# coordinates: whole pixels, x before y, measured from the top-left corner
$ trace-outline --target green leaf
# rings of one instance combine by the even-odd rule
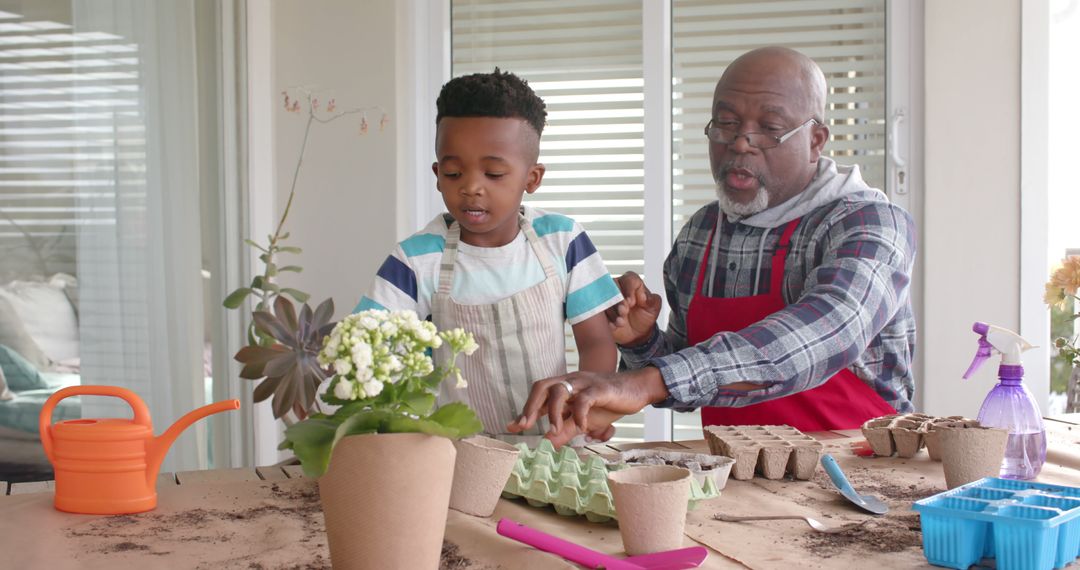
[[[290,246],[277,247],[278,251],[286,253],[291,253],[298,254],[302,253],[302,249],[300,247]]]
[[[314,478],[321,476],[327,469],[338,424],[330,420],[314,419],[309,419],[297,423],[285,429],[285,438],[300,461],[307,476]]]
[[[223,303],[224,308],[235,309],[239,307],[252,291],[250,288],[239,288],[227,296]]]
[[[303,271],[303,269],[301,266],[293,265],[289,265],[287,266],[283,266],[278,269],[279,272],[294,272],[299,273]]]
[[[266,252],[268,250],[252,240],[248,239],[245,239],[244,242],[248,245],[257,249],[260,251]]]
[[[253,277],[250,287],[253,289],[258,289],[265,290],[265,284],[264,279],[262,275],[257,275]]]
[[[445,377],[445,374],[441,368],[436,368],[433,372],[420,380],[422,385],[431,390],[437,390],[439,386]]]
[[[277,266],[273,263],[266,263],[265,275],[269,276],[273,276],[277,275],[278,271]]]
[[[370,400],[343,400],[332,396],[332,392],[338,380],[336,377],[328,387],[327,391],[322,395],[322,399],[327,403],[340,406],[331,417],[340,422],[355,414],[364,412],[366,408],[370,408]]]
[[[280,290],[282,294],[285,294],[290,296],[297,301],[301,303],[305,302],[310,298],[310,294],[291,288],[281,288]]]
[[[426,416],[431,410],[435,403],[435,395],[427,393],[405,395],[403,399],[403,404],[409,408],[414,413],[420,416]]]
[[[259,259],[265,263],[269,263],[272,259],[272,255],[269,253],[264,253],[259,256]]]
[[[463,403],[459,402],[454,402],[441,407],[432,414],[427,419],[456,432],[455,435],[449,436],[458,438],[470,436],[480,432],[483,426],[473,410]]]
[[[384,432],[391,433],[423,433],[436,436],[451,438],[455,438],[459,437],[458,430],[453,427],[449,427],[433,421],[429,419],[415,418],[404,416],[395,416],[388,421]]]
[[[342,438],[351,435],[356,435],[368,433],[376,433],[384,430],[386,424],[392,417],[392,413],[384,410],[368,410],[356,413],[350,416],[336,428],[333,443],[335,444]]]
[[[285,232],[285,233],[279,236],[279,242],[280,240],[284,240],[286,239],[291,235],[290,232]]]

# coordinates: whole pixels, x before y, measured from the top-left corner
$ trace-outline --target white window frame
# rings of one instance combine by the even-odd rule
[[[247,188],[259,188],[260,192],[247,192],[247,212],[248,226],[243,235],[259,236],[272,234],[274,230],[276,195],[274,151],[273,112],[277,100],[273,82],[273,44],[270,0],[246,0],[245,13],[246,34],[247,108],[248,113],[247,132]],[[272,465],[289,456],[276,448],[284,435],[284,424],[275,420],[269,400],[244,407],[250,415],[246,422],[252,426],[253,448],[251,455],[256,466]],[[250,248],[246,268],[255,267],[260,263],[256,251]],[[245,401],[250,402],[251,390],[244,390]],[[234,354],[240,346],[229,346],[230,354]],[[241,326],[246,327],[248,321],[242,320]],[[244,275],[251,274],[245,268]],[[237,339],[233,338],[230,344],[234,344]]]
[[[924,122],[924,30],[925,8],[924,0],[887,0],[886,38],[887,42],[886,115],[890,120],[887,132],[887,184],[885,190],[891,201],[901,206],[913,216],[917,230],[919,244],[923,244],[924,164],[924,142],[922,126]],[[915,280],[911,283],[911,296],[917,324],[925,323],[923,307],[923,271],[925,254],[918,252],[914,269]],[[915,408],[921,410],[923,406],[925,372],[920,355],[925,354],[924,345],[925,335],[919,334],[917,338],[916,357],[913,365],[916,381]],[[902,171],[905,184],[899,184]],[[903,117],[897,122],[891,121],[896,116]]]
[[[1021,163],[1020,183],[1021,217],[1019,334],[1037,346],[1024,357],[1025,381],[1042,410],[1047,410],[1050,388],[1050,314],[1042,300],[1049,264],[1049,237],[1046,230],[1049,218],[1048,162],[1049,41],[1049,3],[1044,0],[1022,0],[1021,7]]]
[[[416,168],[434,160],[434,101],[440,86],[450,78],[450,4],[448,0],[404,0],[399,6],[401,36],[412,45],[399,46],[406,55],[398,58],[399,69],[407,69],[410,84],[401,86],[403,117],[415,117],[415,124],[405,128],[398,179],[407,198],[405,216],[399,215],[399,236],[409,235],[443,209],[423,168]],[[644,101],[644,234],[668,236],[666,240],[646,239],[644,246],[644,267],[647,284],[652,291],[663,292],[662,267],[672,242],[671,225],[671,2],[642,0]],[[913,214],[918,228],[922,226],[923,148],[921,129],[910,128],[923,122],[923,24],[924,0],[887,1],[888,81],[888,118],[900,111],[904,118],[889,129],[888,186],[885,190],[892,200]],[[673,432],[672,410],[646,407],[644,433],[646,441],[671,440]],[[913,299],[917,320],[922,321],[921,281],[913,285]],[[665,304],[659,325],[666,326],[668,308]],[[901,189],[896,185],[902,170],[905,183]],[[925,376],[916,361],[918,383]],[[923,391],[917,390],[917,407]]]

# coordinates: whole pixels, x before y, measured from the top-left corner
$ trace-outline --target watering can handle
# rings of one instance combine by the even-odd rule
[[[83,395],[112,396],[125,400],[130,406],[134,413],[133,422],[152,428],[152,423],[148,408],[138,395],[129,389],[112,386],[88,385],[86,386],[74,386],[61,389],[48,398],[39,415],[39,429],[41,442],[48,459],[54,463],[51,428],[52,420],[52,414],[57,404],[63,399],[69,397]]]

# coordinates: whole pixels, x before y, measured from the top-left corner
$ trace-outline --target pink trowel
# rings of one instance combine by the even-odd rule
[[[698,567],[708,555],[707,549],[699,546],[623,558],[618,558],[589,549],[531,528],[506,518],[501,518],[496,529],[499,534],[590,568],[612,570],[678,570]]]

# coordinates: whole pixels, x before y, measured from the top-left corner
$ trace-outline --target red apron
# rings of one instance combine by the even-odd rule
[[[761,425],[784,424],[792,426],[804,432],[858,428],[866,420],[896,411],[870,387],[846,367],[817,387],[780,398],[742,407],[702,407],[701,411],[702,425]],[[709,238],[701,263],[695,291],[689,306],[687,318],[687,334],[689,344],[694,345],[707,340],[717,333],[743,329],[786,307],[781,293],[786,257],[791,237],[800,219],[793,220],[785,226],[779,243],[772,257],[771,282],[768,293],[739,298],[715,298],[702,296],[702,286],[706,270],[706,263],[712,243],[722,221],[718,218],[717,228]]]

